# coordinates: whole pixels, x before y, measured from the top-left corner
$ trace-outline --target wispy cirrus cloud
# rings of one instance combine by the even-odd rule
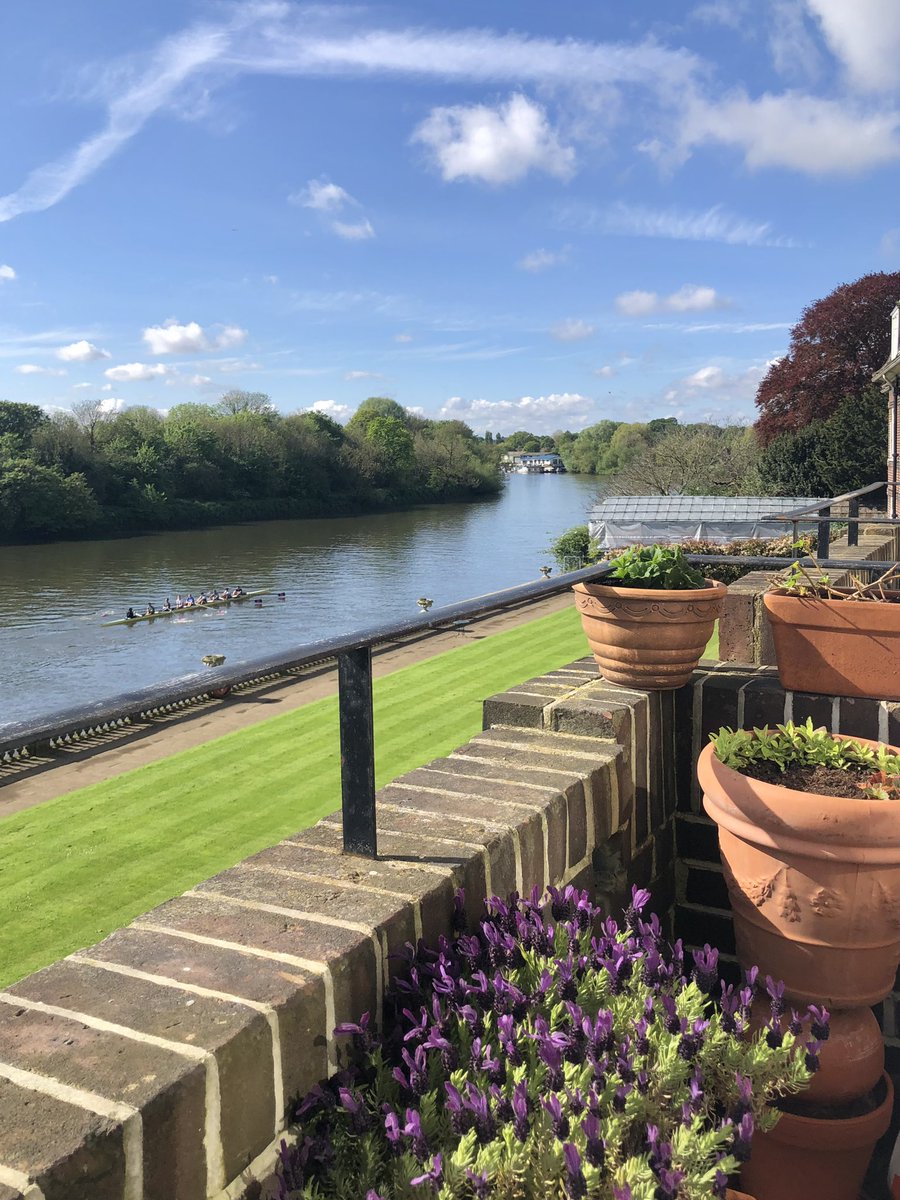
[[[604,208],[573,204],[559,207],[557,219],[564,227],[619,236],[717,242],[734,245],[792,248],[802,244],[791,238],[776,234],[771,223],[729,213],[720,204],[701,211],[691,211],[672,208],[660,209],[619,202]]]

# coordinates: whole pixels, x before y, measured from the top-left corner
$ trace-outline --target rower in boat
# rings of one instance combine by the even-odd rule
[[[146,610],[144,616],[154,616],[156,611],[155,607],[152,602],[148,602]]]
[[[133,607],[130,606],[127,611],[125,617],[126,620],[136,620],[138,615],[134,612]]]
[[[172,605],[170,600],[167,596],[163,607],[163,611],[168,612],[172,611]]]

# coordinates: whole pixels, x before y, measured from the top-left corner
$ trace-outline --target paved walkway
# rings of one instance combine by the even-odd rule
[[[1,817],[158,760],[289,711],[337,692],[336,666],[326,666],[254,686],[222,700],[210,700],[144,723],[132,722],[129,726],[74,744],[41,758],[32,757],[25,763],[0,767],[0,813]],[[435,656],[467,642],[509,629],[573,605],[570,593],[563,593],[539,602],[470,622],[463,632],[452,631],[431,633],[374,650],[373,672],[376,678]]]

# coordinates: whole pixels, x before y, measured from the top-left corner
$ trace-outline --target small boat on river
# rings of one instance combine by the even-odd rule
[[[126,617],[111,621],[103,622],[104,627],[124,625],[130,626],[140,622],[152,622],[159,618],[171,617],[177,614],[181,615],[229,605],[242,602],[271,594],[272,589],[259,589],[251,591],[242,592],[238,595],[232,595],[227,598],[211,599],[203,603],[195,603],[188,605],[173,606],[169,609],[161,608],[151,613],[137,614],[133,617]]]

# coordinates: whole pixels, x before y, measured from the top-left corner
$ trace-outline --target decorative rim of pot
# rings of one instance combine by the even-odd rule
[[[594,595],[599,588],[602,595],[625,599],[664,600],[668,603],[682,599],[694,602],[700,600],[711,600],[723,598],[727,591],[726,585],[716,580],[706,579],[707,587],[695,589],[677,589],[643,588],[608,584],[602,581],[589,581],[572,584],[572,590]]]
[[[788,1145],[798,1144],[809,1150],[838,1153],[872,1144],[880,1138],[890,1126],[893,1107],[894,1089],[890,1075],[884,1070],[881,1080],[885,1087],[885,1097],[875,1108],[864,1114],[851,1117],[813,1117],[791,1112],[782,1113],[777,1124],[764,1136]]]
[[[752,778],[722,763],[715,754],[715,747],[710,742],[700,754],[697,765],[697,776],[704,795],[704,807],[717,824],[749,842],[806,857],[870,864],[894,864],[900,862],[900,806],[894,802],[863,797],[837,797],[815,792],[806,792]],[[882,745],[900,755],[900,749],[871,739],[834,734],[836,738],[874,747]]]

